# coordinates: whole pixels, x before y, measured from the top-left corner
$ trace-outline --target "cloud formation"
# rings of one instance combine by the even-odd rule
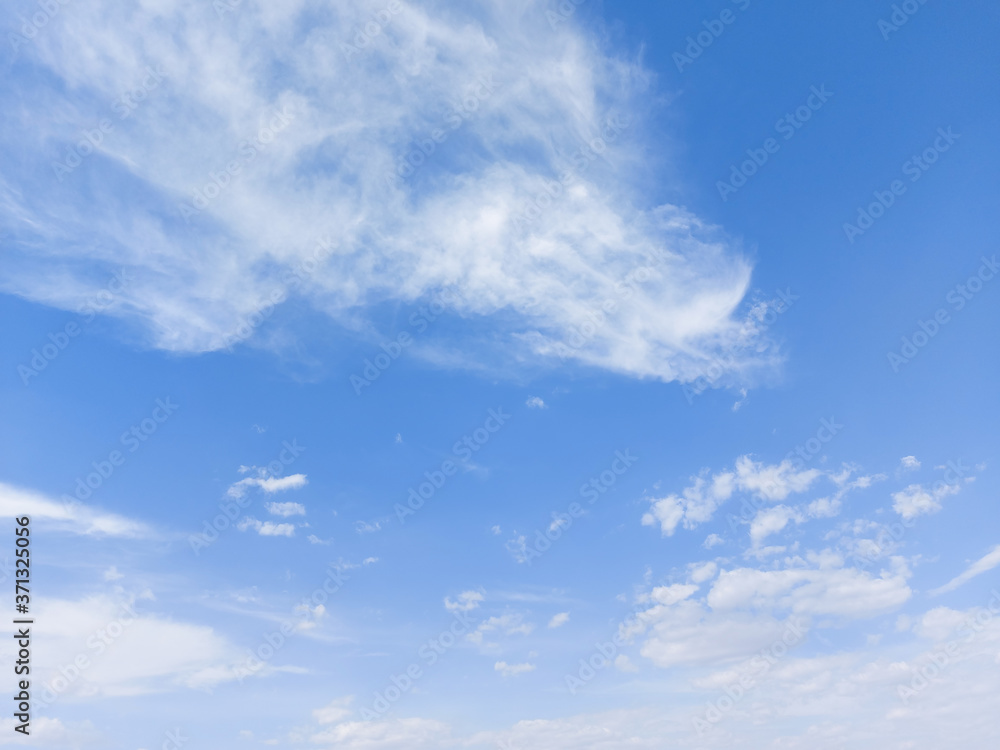
[[[70,25],[60,13],[34,43],[20,50],[21,63],[33,67],[32,93],[16,111],[4,153],[5,182],[0,183],[0,225],[11,239],[2,290],[72,311],[102,291],[107,276],[124,268],[131,280],[101,307],[154,347],[183,352],[217,351],[248,340],[279,347],[265,331],[279,306],[298,298],[351,330],[367,329],[366,311],[384,302],[435,301],[478,333],[489,326],[505,361],[577,362],[638,377],[694,380],[726,350],[727,369],[746,375],[762,362],[748,347],[762,332],[754,318],[737,313],[750,284],[750,264],[733,242],[680,206],[647,204],[642,190],[652,173],[644,118],[653,78],[637,61],[609,53],[598,38],[574,23],[548,24],[548,3],[487,0],[452,8],[406,4],[370,45],[355,53],[349,41],[371,16],[369,4],[351,0],[318,15],[302,2],[265,6],[243,3],[223,20],[207,5],[169,1],[139,6],[100,2],[74,8]],[[123,107],[122,96],[139,88],[145,95]],[[198,29],[183,37],[163,32],[170,28]],[[452,362],[466,350],[451,341]]]
[[[27,515],[33,520],[51,524],[56,528],[74,534],[101,537],[150,538],[153,534],[152,529],[144,523],[115,514],[100,510],[65,496],[62,501],[52,499],[40,493],[0,482],[0,517],[11,518]]]

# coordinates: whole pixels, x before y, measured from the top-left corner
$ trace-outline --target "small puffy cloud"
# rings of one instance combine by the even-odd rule
[[[513,676],[532,671],[537,667],[533,664],[528,663],[510,664],[504,661],[499,661],[494,664],[494,669],[499,672],[505,677]]]
[[[570,612],[561,612],[553,616],[548,623],[548,628],[557,628],[568,622],[570,618]]]
[[[565,526],[568,526],[571,522],[567,516],[560,517],[553,513],[553,519],[549,526],[548,530],[550,533],[558,530]]]
[[[949,495],[957,493],[960,489],[960,485],[951,485],[940,483],[928,491],[920,484],[912,484],[900,491],[892,493],[893,509],[904,519],[911,519],[921,515],[933,513],[942,510],[940,500]]]
[[[293,502],[269,502],[264,505],[270,514],[285,517],[296,515],[305,515],[306,511],[305,507],[301,504]]]
[[[704,541],[702,546],[706,549],[711,549],[716,546],[724,544],[724,539],[719,535],[715,533],[711,533]]]
[[[713,578],[718,570],[717,563],[709,561],[709,562],[689,564],[688,568],[691,581],[697,585]]]
[[[919,484],[912,484],[905,489],[892,494],[894,510],[906,520],[920,515],[939,511],[942,507],[937,500]]]
[[[659,604],[669,606],[686,599],[698,590],[699,586],[688,584],[673,584],[673,585],[657,587],[652,590],[648,598],[653,601]]]
[[[652,499],[650,509],[642,518],[642,525],[659,525],[663,536],[672,536],[679,524],[688,530],[711,519],[716,509],[737,491],[749,493],[769,501],[782,501],[792,494],[804,492],[823,472],[817,469],[797,470],[790,460],[771,465],[753,461],[749,456],[744,455],[737,459],[733,470],[725,470],[708,477],[707,472],[700,476],[692,477],[692,483],[678,494],[671,494],[661,498]]]
[[[842,505],[841,501],[837,498],[823,497],[812,502],[807,506],[806,511],[809,517],[818,519],[821,518],[829,518],[838,515],[841,509]]]
[[[642,525],[647,526],[659,524],[663,536],[672,536],[680,522],[684,519],[685,511],[683,502],[676,495],[671,495],[664,498],[651,500],[651,510],[642,516]]]
[[[305,486],[308,482],[305,474],[294,474],[284,477],[273,477],[257,480],[257,486],[268,494],[291,489],[297,489]]]
[[[459,594],[455,601],[446,596],[444,600],[444,605],[447,611],[470,611],[476,609],[484,599],[483,594],[477,591],[469,590]]]
[[[759,547],[761,542],[768,536],[783,530],[790,521],[802,522],[803,518],[799,512],[785,505],[780,505],[765,509],[757,513],[751,523],[750,530],[751,541],[754,547]]]
[[[350,716],[354,712],[349,707],[353,701],[354,695],[349,695],[334,700],[322,708],[316,709],[311,713],[318,724],[330,724],[338,722]]]
[[[963,572],[944,585],[929,592],[932,595],[936,596],[956,589],[971,579],[996,568],[1000,563],[1000,544],[992,548],[988,553],[974,562]]]
[[[912,456],[906,456],[901,459],[901,467],[906,470],[914,470],[920,468],[921,462],[911,455]]]
[[[526,537],[523,535],[517,535],[505,542],[505,547],[517,563],[524,563],[529,559],[528,555]]]
[[[304,631],[314,629],[326,615],[326,607],[321,604],[311,607],[307,602],[296,606],[293,611],[301,618],[295,625],[295,631]]]
[[[946,607],[937,607],[926,612],[912,627],[913,631],[921,637],[936,641],[944,641],[962,625],[967,622],[974,613],[957,611]]]
[[[620,654],[615,658],[614,665],[620,671],[630,673],[638,672],[638,668],[630,659],[626,654]]]
[[[733,403],[731,410],[736,413],[742,406],[746,402],[748,395],[748,390],[745,388],[741,388],[739,392],[740,392],[740,399]]]
[[[262,536],[283,536],[290,537],[294,535],[294,525],[287,523],[276,524],[270,521],[262,522],[255,518],[251,517],[245,517],[237,524],[237,528],[241,531],[252,529]]]
[[[332,544],[330,540],[323,540],[313,534],[309,534],[307,538],[311,544],[326,545]]]
[[[500,535],[502,531],[500,526],[499,525],[495,525],[491,527],[491,531],[493,535]]]
[[[717,507],[732,496],[734,489],[734,475],[730,472],[722,472],[707,480],[701,476],[693,478],[693,483],[682,491],[681,495],[672,494],[660,499],[651,500],[651,509],[642,518],[643,525],[654,525],[658,523],[664,536],[671,536],[680,522],[689,529],[710,519]]]
[[[112,566],[103,572],[103,577],[105,581],[115,581],[124,578],[123,574],[119,573],[116,566]]]
[[[533,624],[524,622],[523,615],[516,613],[506,613],[500,616],[491,617],[480,623],[476,630],[466,636],[467,640],[478,645],[483,645],[485,634],[500,633],[507,635],[528,635],[535,629]]]
[[[791,494],[804,492],[822,473],[819,469],[811,469],[796,471],[791,460],[784,460],[780,464],[770,465],[752,461],[749,456],[743,456],[736,460],[737,483],[740,489],[751,492],[767,500],[776,501],[783,501]]]
[[[306,485],[308,481],[305,474],[295,474],[282,477],[247,477],[238,481],[228,488],[227,493],[230,497],[242,498],[250,487],[257,487],[267,494],[271,494],[292,489],[298,489]],[[240,467],[244,469],[248,467]]]
[[[548,407],[542,398],[536,396],[532,396],[527,399],[525,403],[528,408],[539,409],[544,409]]]

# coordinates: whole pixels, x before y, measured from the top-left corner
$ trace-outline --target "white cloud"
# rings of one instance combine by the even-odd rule
[[[794,509],[783,505],[780,505],[764,509],[758,512],[753,519],[750,526],[750,536],[754,547],[759,547],[761,542],[769,535],[783,530],[790,521],[801,523],[804,519],[800,513]]]
[[[977,576],[996,568],[1000,563],[1000,545],[996,545],[985,555],[974,562],[963,572],[944,585],[929,592],[932,595],[939,595],[956,589],[968,581]]]
[[[736,460],[737,483],[740,488],[772,501],[783,501],[791,494],[804,492],[822,473],[819,469],[796,470],[792,462],[787,459],[778,464],[770,465],[752,461],[748,456],[743,456]]]
[[[921,467],[921,462],[911,455],[912,456],[906,456],[901,459],[901,465],[903,469],[910,470],[917,469]]]
[[[653,525],[659,522],[663,535],[668,536],[673,534],[678,524],[683,521],[685,528],[691,528],[710,519],[717,507],[732,496],[734,489],[734,475],[730,472],[722,472],[712,477],[711,482],[702,477],[694,477],[692,484],[683,490],[681,496],[673,495],[651,501],[651,510],[642,517],[642,525]]]
[[[553,616],[548,623],[548,628],[557,628],[567,623],[570,618],[570,612],[561,612]]]
[[[471,611],[477,608],[484,600],[484,596],[481,592],[470,590],[462,592],[458,596],[456,601],[448,597],[444,598],[444,605],[447,611]]]
[[[255,486],[266,493],[270,494],[291,489],[298,489],[309,483],[305,474],[294,474],[283,477],[248,477],[238,481],[228,488],[227,493],[230,497],[240,498],[245,495],[248,487]]]
[[[622,672],[631,673],[638,672],[638,668],[631,660],[627,654],[619,654],[615,659],[614,664],[617,669]]]
[[[525,535],[521,534],[513,537],[505,542],[505,547],[517,563],[524,563],[529,559],[527,551],[527,543]]]
[[[30,747],[61,749],[91,746],[99,746],[104,738],[103,733],[95,727],[90,720],[75,722],[64,722],[57,718],[33,715],[30,724]],[[15,727],[21,723],[12,718],[0,718],[0,745],[24,746],[23,739],[19,739],[20,733],[15,731]]]
[[[926,612],[913,624],[912,630],[920,636],[927,639],[938,642],[946,640],[961,625],[968,619],[969,613],[955,610],[945,607],[937,607]]]
[[[494,669],[502,674],[505,677],[514,676],[523,673],[532,671],[537,667],[532,663],[509,664],[504,661],[499,661],[494,664]]]
[[[118,571],[116,566],[112,566],[103,572],[103,579],[106,581],[114,581],[121,580],[125,576]]]
[[[947,627],[974,616],[976,612],[931,611],[921,618],[928,632],[892,648],[891,654],[868,639],[862,649],[838,647],[833,655],[812,655],[812,643],[797,648],[793,623],[777,621],[771,630],[766,616],[746,617],[747,630],[724,630],[724,621],[709,617],[703,626],[716,638],[734,638],[740,647],[726,649],[727,641],[697,637],[696,626],[678,642],[684,647],[699,649],[705,661],[677,659],[683,652],[663,653],[663,667],[684,667],[658,683],[658,694],[637,708],[523,719],[504,729],[453,737],[445,725],[412,718],[413,746],[428,750],[452,746],[528,750],[610,750],[624,747],[651,750],[667,747],[747,748],[780,747],[790,750],[843,747],[861,750],[937,750],[942,747],[988,747],[1000,731],[1000,715],[993,709],[1000,686],[1000,671],[994,668],[1000,648],[1000,618],[995,617],[970,640],[961,644],[958,658],[950,660],[921,691],[904,703],[898,689],[910,685],[920,670],[942,656],[940,645],[927,650],[925,638],[949,637]],[[408,747],[405,733],[391,721],[366,723],[372,735],[361,738],[345,729],[339,735],[324,735],[329,746],[352,750]],[[656,623],[662,608],[647,625],[661,625],[669,639],[668,619],[686,628],[699,622],[699,613],[678,613]],[[699,736],[691,721],[695,717],[705,717],[708,704],[724,706],[708,733]],[[752,694],[745,693],[732,709],[727,695],[743,676],[752,679]],[[614,662],[618,672],[629,673],[634,666],[628,656],[621,653]],[[792,649],[772,650],[792,634]],[[650,646],[650,656],[661,656],[659,643]],[[759,649],[766,649],[772,658],[758,658]],[[798,631],[808,639],[813,633],[804,627]],[[696,606],[687,600],[679,606]],[[393,737],[383,745],[382,736]]]
[[[332,543],[331,540],[323,540],[313,534],[307,535],[307,540],[312,544],[324,545],[328,545]]]
[[[699,586],[688,584],[675,584],[671,585],[656,587],[650,592],[648,599],[662,605],[671,605],[686,599],[698,590]]]
[[[264,505],[267,511],[273,515],[278,515],[284,517],[289,517],[295,515],[305,515],[306,511],[304,505],[293,502],[283,502],[279,503],[269,502]]]
[[[450,729],[447,724],[439,721],[419,718],[404,718],[375,721],[364,721],[342,722],[313,734],[309,738],[314,745],[342,750],[434,750],[443,747],[450,740]]]
[[[892,493],[893,508],[903,519],[911,519],[921,515],[934,513],[942,509],[940,500],[949,495],[957,493],[961,485],[940,483],[930,490],[925,490],[921,484],[911,484],[903,490]]]
[[[807,514],[813,518],[829,518],[838,515],[842,506],[840,499],[824,497],[809,503],[806,509]]]
[[[724,539],[719,535],[715,533],[711,533],[704,541],[702,546],[706,549],[711,549],[714,547],[725,543]]]
[[[711,611],[698,601],[688,599],[669,606],[659,604],[639,614],[636,623],[625,627],[622,633],[633,636],[649,632],[640,650],[641,655],[660,667],[665,668],[680,665],[702,665],[723,660],[747,656],[780,638],[786,625],[772,616],[738,612],[728,612],[721,616]]]
[[[258,328],[248,325],[280,280],[299,270],[325,235],[333,239],[327,256],[290,291],[347,326],[361,307],[386,300],[414,303],[442,293],[451,312],[499,329],[494,339],[506,354],[554,361],[562,357],[636,376],[693,380],[725,350],[733,372],[749,376],[755,364],[776,359],[750,346],[762,333],[756,318],[736,319],[750,280],[750,263],[726,237],[682,208],[649,205],[643,190],[658,166],[648,158],[652,137],[640,121],[651,95],[652,75],[634,58],[612,56],[602,41],[575,23],[549,27],[544,2],[479,2],[442,12],[408,4],[373,45],[351,60],[340,45],[372,18],[369,3],[346,0],[328,14],[314,14],[297,2],[239,13],[239,23],[205,23],[203,7],[168,1],[144,7],[98,1],[74,12],[72,25],[50,24],[28,59],[46,70],[38,92],[17,115],[37,127],[18,127],[9,145],[24,157],[6,178],[20,187],[0,203],[0,223],[12,239],[2,289],[48,305],[71,310],[101,289],[100,269],[125,265],[133,278],[109,305],[108,314],[139,325],[154,347],[195,353],[223,348],[244,331],[263,345],[280,346],[281,337],[268,335],[273,318]],[[163,67],[165,79],[86,163],[59,183],[50,162],[103,116],[146,65]],[[412,178],[386,179],[393,171],[425,140],[436,149]],[[284,109],[290,120],[249,158],[239,149]],[[532,218],[537,198],[564,173],[567,185]],[[212,199],[185,224],[178,205],[193,202],[196,190]],[[217,191],[212,176],[237,159],[241,171]],[[610,136],[609,116],[619,135],[597,155],[587,144]],[[48,107],[55,91],[66,103],[62,116],[52,119]],[[78,189],[85,172],[102,176],[93,192]],[[198,37],[177,37],[171,28],[200,28]],[[464,100],[471,111],[449,115]],[[444,141],[428,140],[440,128]],[[143,202],[122,199],[141,192]]]
[[[77,700],[100,700],[109,696],[129,696],[182,688],[202,688],[219,682],[237,679],[231,667],[243,657],[242,651],[206,626],[182,622],[141,611],[132,602],[108,596],[93,596],[76,600],[40,598],[37,603],[37,620],[46,622],[45,647],[33,653],[33,673],[37,673],[37,699],[48,700],[44,687],[60,674],[60,669],[74,662],[80,654],[86,658],[86,665],[59,695],[72,695]],[[6,657],[13,653],[5,642],[2,652]]]
[[[534,630],[534,624],[524,622],[524,616],[518,613],[506,613],[499,616],[493,616],[481,622],[474,631],[466,635],[467,640],[478,645],[484,645],[484,634],[501,633],[507,635],[528,635]]]
[[[314,630],[326,616],[326,609],[324,605],[320,604],[311,607],[308,603],[303,603],[296,606],[293,611],[300,619],[295,623],[295,631],[305,631]]]
[[[544,409],[548,407],[542,398],[536,396],[532,396],[527,399],[526,404],[529,408],[538,409]]]
[[[718,570],[718,565],[714,562],[709,562],[689,564],[688,568],[690,578],[694,584],[698,584],[702,583],[714,577]]]
[[[34,521],[49,524],[56,530],[74,534],[101,537],[150,538],[154,533],[146,524],[112,513],[105,512],[65,496],[63,500],[55,500],[37,492],[0,482],[0,518],[14,518],[27,515]]]
[[[893,559],[894,571],[885,571],[878,578],[858,569],[838,567],[839,557],[813,557],[817,567],[790,567],[779,570],[761,570],[742,568],[721,572],[705,600],[713,610],[728,611],[744,608],[782,608],[799,615],[832,616],[848,619],[867,618],[892,611],[907,601],[912,593],[906,581],[910,574],[899,559]]]
[[[842,626],[852,620],[866,619],[889,613],[903,605],[912,596],[906,580],[910,574],[901,560],[893,561],[892,567],[877,576],[851,568],[843,568],[839,557],[831,552],[809,553],[808,558],[777,569],[740,568],[720,572],[704,599],[692,598],[698,586],[675,584],[653,588],[649,594],[639,597],[639,602],[651,605],[623,624],[620,634],[627,639],[643,636],[640,653],[659,667],[686,665],[695,667],[747,657],[795,632],[792,640],[800,642],[814,619],[821,618],[825,627]]]
[[[353,695],[335,699],[325,706],[312,712],[315,720],[320,724],[329,724],[338,722],[350,716],[354,713],[353,709],[349,708],[354,699]]]
[[[262,522],[255,518],[251,517],[245,517],[237,524],[237,528],[241,531],[252,529],[262,536],[283,536],[290,537],[294,535],[294,525],[287,523],[276,524],[270,521]]]
[[[769,501],[783,500],[792,494],[804,492],[823,473],[816,469],[797,470],[789,459],[778,464],[768,465],[753,461],[749,456],[743,455],[736,460],[734,470],[721,471],[707,478],[707,471],[703,476],[692,477],[692,483],[681,491],[680,495],[672,494],[660,499],[652,499],[650,509],[642,518],[642,525],[659,525],[663,536],[672,536],[679,524],[688,530],[711,519],[716,509],[738,490],[746,492]]]
[[[642,516],[642,525],[654,525],[658,523],[664,536],[672,536],[678,526],[684,518],[685,514],[684,502],[675,495],[671,495],[664,498],[651,500],[651,510]]]

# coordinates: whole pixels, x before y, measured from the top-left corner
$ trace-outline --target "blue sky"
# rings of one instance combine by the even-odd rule
[[[243,3],[16,4],[4,19],[0,209],[2,350],[0,511],[33,517],[34,715],[28,744],[5,717],[0,742],[58,748],[574,748],[924,748],[981,743],[998,734],[993,703],[1000,660],[1000,514],[997,510],[997,154],[996,7],[977,0],[958,10],[939,3],[573,2],[262,4]],[[0,649],[10,689],[14,650]]]

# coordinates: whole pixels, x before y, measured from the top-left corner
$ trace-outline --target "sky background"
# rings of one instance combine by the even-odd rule
[[[981,744],[998,735],[994,696],[1000,685],[1000,512],[997,508],[998,143],[997,6],[987,2],[874,3],[710,2],[281,3],[15,3],[3,19],[0,162],[1,346],[0,511],[11,529],[2,576],[12,582],[14,516],[32,516],[33,733],[24,741],[3,716],[0,743],[57,748],[574,748],[932,748]],[[899,180],[894,201],[861,235],[844,229]],[[718,187],[765,145],[774,151],[734,193]],[[0,647],[4,684],[13,692],[13,648]]]

